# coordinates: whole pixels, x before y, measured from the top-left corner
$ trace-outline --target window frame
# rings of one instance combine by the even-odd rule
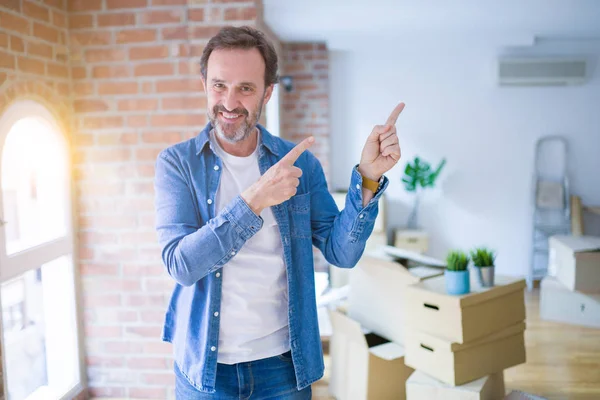
[[[72,152],[65,131],[57,122],[57,118],[42,104],[29,98],[12,102],[0,115],[0,284],[13,279],[44,264],[55,260],[62,256],[69,256],[72,261],[74,303],[78,364],[79,379],[76,385],[63,395],[61,400],[71,399],[87,387],[83,335],[80,281],[77,248],[77,238],[75,234],[77,227],[73,178],[73,164],[72,159],[68,160],[68,179],[65,196],[67,203],[66,223],[67,231],[64,236],[32,247],[7,256],[2,187],[2,155],[9,131],[16,122],[24,118],[35,118],[48,127],[64,147],[68,156],[72,158]],[[0,295],[0,339],[2,370],[4,393],[0,394],[8,399],[8,393],[5,354],[3,339],[3,327],[2,308]]]

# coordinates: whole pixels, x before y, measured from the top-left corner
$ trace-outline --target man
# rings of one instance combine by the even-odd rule
[[[361,256],[378,212],[378,200],[389,183],[384,174],[398,162],[401,153],[394,123],[404,107],[402,103],[393,111],[385,126],[376,126],[368,138],[360,161],[351,172],[351,183],[344,210],[340,212],[328,190],[321,164],[308,150],[315,138],[308,138],[296,145],[271,135],[258,122],[262,108],[269,100],[277,80],[278,61],[274,48],[259,31],[248,27],[225,27],[208,42],[201,60],[202,81],[206,92],[209,123],[196,138],[164,149],[157,159],[155,177],[157,228],[163,261],[171,277],[177,282],[166,315],[162,339],[174,344],[177,399],[306,399],[311,397],[311,384],[323,377],[324,365],[317,318],[312,250],[315,245],[331,264],[344,268],[353,268]]]

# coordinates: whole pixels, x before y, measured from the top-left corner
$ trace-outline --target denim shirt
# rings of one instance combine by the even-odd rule
[[[210,146],[209,135],[212,128],[210,123],[195,138],[171,146],[161,151],[156,161],[155,188],[156,226],[163,265],[176,283],[165,316],[162,340],[173,344],[175,363],[193,386],[203,392],[214,393],[217,363],[222,280],[227,270],[227,263],[262,226],[262,218],[254,213],[239,194],[217,214],[215,200],[223,163]],[[299,391],[322,378],[324,371],[323,357],[317,315],[312,246],[316,246],[330,264],[343,268],[353,268],[363,253],[366,242],[373,229],[378,210],[378,201],[388,184],[388,179],[383,177],[378,192],[365,208],[362,204],[362,180],[356,166],[352,169],[349,190],[341,213],[329,191],[321,165],[312,153],[305,151],[294,164],[303,171],[296,195],[281,204],[271,207],[280,231],[289,293],[288,311],[290,346]],[[269,134],[263,126],[257,125],[261,132],[258,153],[258,162],[261,175],[290,151],[295,144]]]

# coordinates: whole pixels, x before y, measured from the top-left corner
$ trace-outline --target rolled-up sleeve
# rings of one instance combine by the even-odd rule
[[[328,188],[322,168],[318,160],[314,157],[311,178],[311,221],[313,236],[313,244],[320,249],[326,259],[329,263],[342,268],[352,268],[357,264],[364,251],[367,240],[372,233],[379,210],[378,203],[389,183],[388,177],[383,176],[379,190],[367,205],[363,207],[362,184],[362,178],[356,166],[352,170],[350,185],[343,210],[340,212]]]
[[[246,242],[262,228],[263,220],[253,212],[239,194],[213,218],[205,223],[199,220],[191,190],[185,178],[177,159],[166,152],[162,152],[157,159],[155,173],[155,195],[156,227],[162,260],[170,276],[178,283],[184,286],[190,286],[228,262]]]

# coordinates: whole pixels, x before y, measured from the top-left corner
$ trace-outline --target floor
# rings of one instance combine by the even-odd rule
[[[527,325],[526,340],[527,363],[505,370],[505,380],[507,391],[518,390],[544,397],[550,400],[600,400],[600,330],[544,321],[539,319],[539,289],[535,289],[531,292],[526,292]],[[313,385],[314,400],[334,400],[329,394],[327,382],[329,359],[325,356],[326,373],[324,379]]]

